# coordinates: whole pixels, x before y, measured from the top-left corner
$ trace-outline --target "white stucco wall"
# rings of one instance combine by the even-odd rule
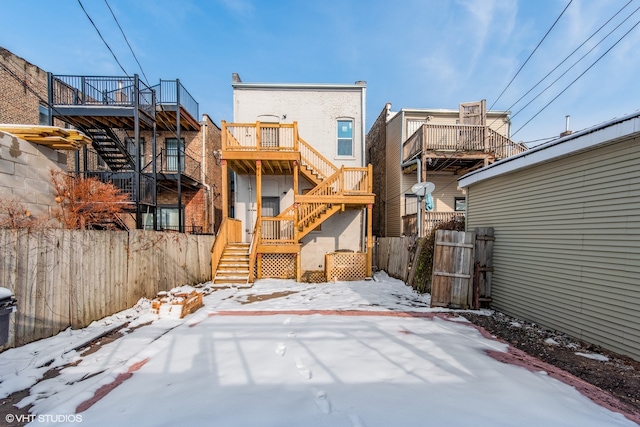
[[[37,145],[0,131],[0,200],[19,200],[34,216],[50,214],[50,207],[56,206],[50,176],[50,170],[66,170],[67,155],[43,146]]]

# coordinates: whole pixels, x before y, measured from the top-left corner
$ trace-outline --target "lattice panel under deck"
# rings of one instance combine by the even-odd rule
[[[262,254],[261,267],[261,278],[271,278],[294,279],[296,278],[296,261],[295,254]]]
[[[307,283],[322,283],[326,282],[326,278],[325,271],[319,271],[307,270],[302,273],[301,277],[301,281]]]
[[[325,268],[327,280],[330,281],[336,280],[343,281],[347,281],[364,280],[366,277],[366,253],[350,253],[336,252],[336,253],[325,254]]]

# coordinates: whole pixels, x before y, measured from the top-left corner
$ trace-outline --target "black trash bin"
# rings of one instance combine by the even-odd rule
[[[8,340],[9,336],[9,332],[10,316],[12,312],[16,310],[16,301],[13,294],[9,289],[0,286],[0,346],[5,344]]]

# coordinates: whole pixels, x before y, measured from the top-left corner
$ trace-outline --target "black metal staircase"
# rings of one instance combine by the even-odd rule
[[[130,170],[134,170],[134,159],[127,149],[125,145],[111,128],[100,128],[94,127],[92,128],[84,128],[83,130],[92,140],[92,146],[112,171]]]

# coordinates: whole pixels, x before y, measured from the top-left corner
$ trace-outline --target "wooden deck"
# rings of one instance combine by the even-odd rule
[[[239,174],[250,174],[256,176],[257,219],[251,245],[252,264],[257,266],[256,271],[259,278],[262,255],[280,255],[283,263],[290,269],[292,260],[284,255],[294,255],[296,265],[296,278],[300,280],[300,261],[301,239],[337,212],[349,209],[366,209],[370,211],[375,199],[372,189],[372,167],[337,167],[298,135],[297,124],[251,123],[227,123],[222,121],[222,173],[225,177],[229,168]],[[261,196],[261,175],[291,175],[295,202],[276,217],[262,217]],[[299,193],[299,180],[301,176],[315,186],[304,195]],[[228,212],[228,189],[223,181],[223,212]],[[368,261],[367,274],[371,275],[371,242],[369,237],[367,245]],[[257,274],[252,267],[251,275]]]

